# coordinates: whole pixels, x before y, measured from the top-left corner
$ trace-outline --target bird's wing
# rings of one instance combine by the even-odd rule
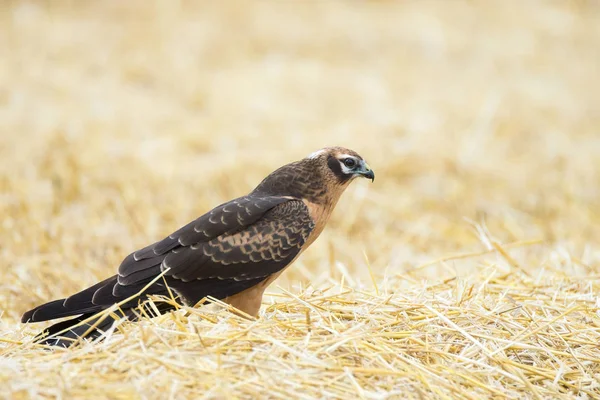
[[[111,283],[94,291],[92,304],[113,304],[116,298],[123,298],[133,295],[142,286],[167,269],[164,276],[167,283],[188,302],[193,303],[206,296],[221,298],[235,294],[259,282],[266,277],[285,268],[299,253],[314,227],[308,208],[302,201],[281,197],[273,197],[254,199],[248,197],[221,206],[171,235],[162,241],[133,254],[126,258],[120,268],[116,283]],[[156,285],[165,287],[161,280]],[[71,302],[70,297],[65,303]]]
[[[142,281],[149,277],[149,269],[161,264],[167,255],[171,252],[202,243],[207,242],[220,236],[236,232],[244,229],[259,220],[268,211],[279,204],[289,201],[290,198],[279,196],[260,197],[244,196],[218,206],[209,212],[179,229],[162,240],[133,253],[124,259],[118,270],[119,282],[126,285]]]
[[[165,257],[160,270],[170,269],[165,275],[184,281],[212,279],[241,281],[265,277],[279,271],[289,264],[302,249],[314,227],[307,206],[301,200],[294,200],[277,205],[270,210],[259,220],[245,229],[231,234],[222,235],[207,242],[201,242],[191,246],[173,250]]]
[[[154,294],[169,295],[164,281],[188,304],[194,304],[203,297],[210,296],[222,299],[236,294],[259,283],[270,275],[280,271],[290,264],[302,250],[314,228],[314,223],[305,204],[299,200],[284,199],[284,201],[270,200],[268,204],[276,204],[263,212],[249,225],[233,229],[231,224],[221,221],[223,233],[213,238],[186,245],[182,243],[168,251],[145,258],[127,258],[125,266],[131,266],[151,259],[156,260],[144,269],[136,268],[135,272],[128,274],[129,268],[119,271],[125,274],[111,277],[66,299],[57,300],[40,306],[23,314],[22,322],[36,322],[68,316],[83,314],[75,323],[114,304],[137,294],[161,272],[165,272],[164,280],[158,281],[144,290],[144,295]],[[137,307],[139,299],[134,298],[120,307],[125,310]],[[186,229],[179,230],[178,237],[187,237],[189,228],[195,231],[194,224],[189,224]],[[210,228],[212,233],[219,230],[208,225],[203,230],[201,224],[200,231],[204,237]],[[240,223],[250,220],[247,212],[235,219]],[[65,325],[57,325],[52,333],[68,327],[74,323],[70,321]],[[242,207],[251,213],[260,208],[248,205]],[[203,224],[216,224],[217,219],[209,220]],[[173,307],[168,305],[161,312]],[[126,314],[130,317],[135,314]]]
[[[223,235],[228,236],[246,229],[262,218],[268,211],[281,204],[290,201],[290,197],[276,196],[244,196],[218,206],[204,215],[186,225],[164,239],[131,254],[124,259],[119,268],[118,274],[66,298],[42,305],[26,313],[22,319],[33,321],[44,320],[86,312],[96,312],[139,292],[161,272],[161,265],[167,256],[174,252],[180,252],[184,249],[190,249],[192,245],[197,246],[202,243],[207,243]],[[168,294],[165,287],[159,283],[154,285],[145,292],[148,294]]]

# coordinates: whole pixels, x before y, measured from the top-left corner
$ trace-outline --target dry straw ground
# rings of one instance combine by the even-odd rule
[[[595,1],[349,2],[319,1],[254,2],[116,1],[2,2],[0,18],[0,396],[8,398],[316,398],[598,398],[600,394],[600,129],[600,8]],[[377,173],[376,183],[358,182],[346,193],[321,239],[272,287],[258,321],[248,321],[215,306],[186,309],[137,324],[123,324],[102,343],[49,352],[31,344],[32,336],[44,325],[22,326],[17,319],[29,307],[73,292],[110,275],[128,252],[159,238],[221,202],[245,193],[272,169],[332,143],[354,148],[366,157]]]

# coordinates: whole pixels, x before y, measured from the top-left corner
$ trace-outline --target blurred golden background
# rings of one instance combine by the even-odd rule
[[[495,254],[436,263],[431,262],[455,254],[488,251],[497,243],[508,246],[513,261],[530,275],[599,276],[600,252],[600,8],[595,1],[397,1],[259,1],[115,1],[86,1],[3,2],[0,8],[0,256],[0,330],[6,334],[23,329],[16,323],[22,312],[42,302],[70,294],[114,273],[121,260],[130,252],[164,236],[218,204],[248,192],[270,171],[326,145],[341,145],[358,151],[376,171],[375,183],[356,182],[343,197],[322,237],[275,284],[296,294],[306,287],[323,288],[343,279],[349,287],[372,288],[369,265],[379,283],[394,276],[405,282],[389,291],[471,274],[486,267],[509,268],[506,259]]]
[[[332,257],[360,275],[366,272],[364,251],[376,272],[397,273],[452,252],[483,249],[466,218],[487,224],[492,234],[503,242],[536,239],[559,240],[577,257],[598,257],[597,248],[587,248],[600,238],[600,78],[600,9],[590,2],[496,3],[493,7],[481,2],[223,2],[75,2],[5,3],[1,18],[0,52],[0,100],[2,220],[3,298],[5,317],[15,317],[27,308],[110,275],[127,253],[162,237],[222,202],[250,191],[269,171],[327,145],[342,145],[360,152],[378,173],[375,184],[356,183],[344,197],[324,235],[279,284],[337,274]]]

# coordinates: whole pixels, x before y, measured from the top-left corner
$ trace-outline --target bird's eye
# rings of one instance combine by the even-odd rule
[[[347,158],[343,160],[344,165],[349,168],[354,168],[356,165],[356,160],[352,158]]]

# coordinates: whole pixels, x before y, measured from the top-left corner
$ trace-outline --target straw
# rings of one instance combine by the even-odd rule
[[[598,49],[600,42],[600,11],[595,2],[187,2],[134,0],[126,2],[9,2],[0,9],[0,189],[0,395],[5,398],[165,399],[200,398],[288,398],[591,399],[600,397],[600,170]],[[20,315],[41,303],[68,296],[116,273],[120,261],[131,252],[160,239],[219,204],[248,192],[271,170],[327,145],[343,145],[361,153],[377,173],[375,182],[354,181],[340,201],[321,237],[268,289],[257,320],[213,298],[193,307],[177,305],[173,296],[152,296],[140,311],[140,322],[119,321],[95,342],[81,340],[71,349],[41,347],[33,338],[50,323],[20,324]],[[176,311],[149,319],[163,301],[176,306]],[[116,305],[104,317],[119,317]]]

